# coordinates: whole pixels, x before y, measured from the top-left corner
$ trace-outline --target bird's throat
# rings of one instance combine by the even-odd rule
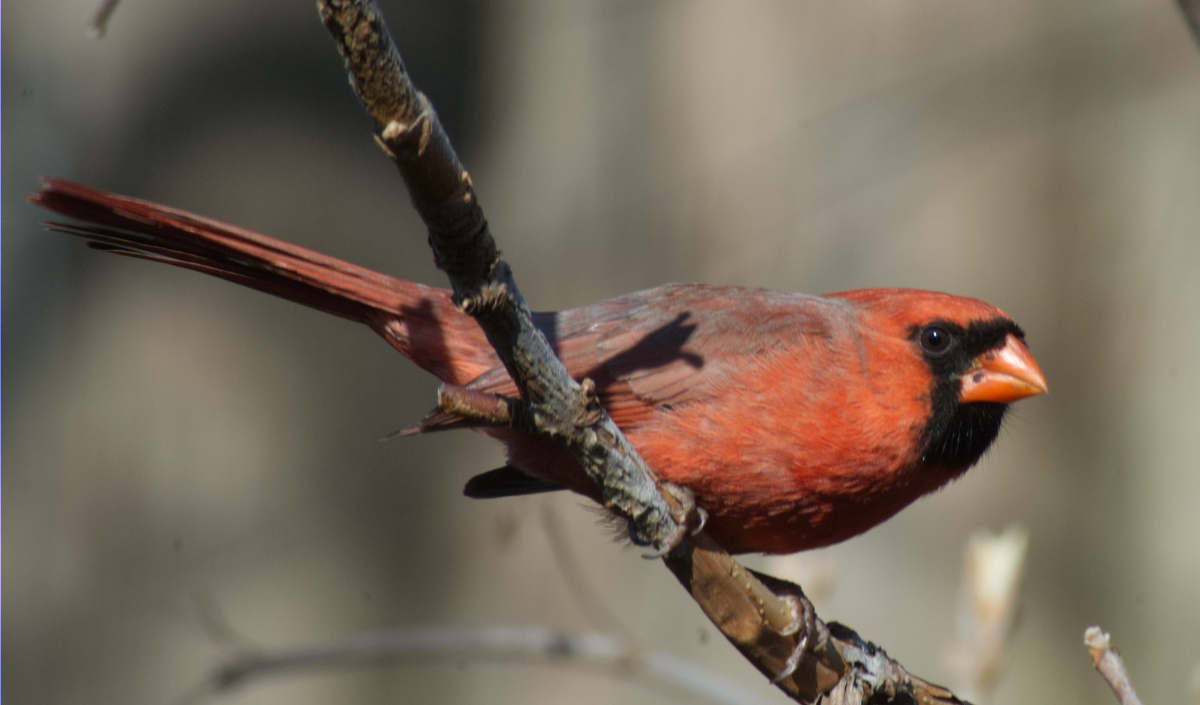
[[[921,456],[922,463],[955,470],[960,473],[975,464],[997,437],[1007,408],[1005,404],[984,402],[965,404],[958,404],[955,398],[941,399],[935,394],[933,413],[924,435],[927,440],[925,449]]]

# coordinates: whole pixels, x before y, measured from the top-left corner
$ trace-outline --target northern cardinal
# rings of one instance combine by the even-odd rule
[[[729,552],[789,553],[838,543],[879,524],[919,497],[945,485],[975,463],[996,438],[1009,402],[1048,391],[1044,377],[1025,345],[1023,332],[1004,312],[979,300],[908,289],[872,289],[817,296],[729,286],[668,285],[567,311],[535,314],[535,321],[575,379],[592,378],[606,410],[662,480],[690,489],[707,515],[706,531]],[[52,226],[88,239],[92,247],[201,271],[370,326],[399,352],[446,383],[495,394],[516,395],[516,388],[474,320],[457,310],[448,291],[394,278],[258,234],[188,213],[50,178],[30,200],[37,205],[93,224]],[[465,491],[471,497],[496,497],[565,488],[598,500],[598,492],[571,455],[556,443],[507,427],[478,429],[508,446],[509,465],[472,478]]]

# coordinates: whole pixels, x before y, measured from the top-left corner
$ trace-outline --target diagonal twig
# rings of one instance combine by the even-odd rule
[[[1123,661],[1111,641],[1109,633],[1104,632],[1097,626],[1092,626],[1085,630],[1084,643],[1093,659],[1093,664],[1096,669],[1106,680],[1122,705],[1142,705],[1141,701],[1134,689]]]
[[[518,289],[509,266],[501,258],[467,174],[456,155],[428,99],[412,83],[375,3],[361,0],[319,0],[318,5],[323,21],[337,42],[358,95],[374,123],[378,141],[402,173],[414,206],[427,226],[436,264],[449,276],[458,305],[477,320],[525,398],[537,407],[533,418],[539,432],[559,438],[575,455],[602,492],[606,506],[631,519],[631,539],[660,551],[677,543],[682,528],[659,491],[653,474],[597,402],[592,386],[575,382],[554,355],[547,340],[534,325],[530,311]]]

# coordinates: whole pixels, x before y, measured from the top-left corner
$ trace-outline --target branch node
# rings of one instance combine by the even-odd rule
[[[648,559],[662,558],[674,552],[681,547],[685,539],[699,534],[707,521],[707,512],[695,503],[694,494],[689,488],[667,482],[658,482],[658,489],[667,501],[671,516],[675,523],[675,528],[656,549],[642,557]]]
[[[460,417],[482,422],[491,425],[511,425],[513,418],[511,406],[514,400],[503,396],[474,390],[452,384],[443,384],[438,391],[438,407],[440,411]]]
[[[477,318],[481,316],[496,314],[512,304],[507,285],[500,281],[489,281],[476,289],[456,298],[459,310],[466,314]]]
[[[418,92],[417,98],[422,107],[421,111],[408,122],[395,119],[389,122],[379,134],[385,150],[394,161],[398,156],[407,159],[417,159],[424,155],[429,145],[434,127],[431,119],[431,109],[424,95]]]
[[[605,412],[599,401],[595,383],[591,378],[585,378],[579,382],[576,407],[577,411],[573,423],[576,428],[592,427],[600,422]],[[609,439],[605,438],[606,445],[611,445]],[[593,434],[593,437],[598,439],[599,435]]]

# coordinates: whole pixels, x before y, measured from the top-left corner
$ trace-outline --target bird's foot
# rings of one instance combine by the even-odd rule
[[[699,533],[703,528],[707,520],[707,512],[695,503],[694,494],[688,488],[670,483],[662,482],[658,485],[672,508],[672,516],[676,523],[676,528],[665,542],[643,557],[647,559],[661,558],[674,550],[688,537]]]
[[[817,616],[813,605],[798,585],[754,571],[755,575],[789,606],[792,614],[792,621],[777,633],[786,636],[799,635],[795,647],[787,659],[781,672],[771,680],[774,685],[782,682],[793,674],[806,653],[812,653],[826,643],[830,636],[828,628]]]

